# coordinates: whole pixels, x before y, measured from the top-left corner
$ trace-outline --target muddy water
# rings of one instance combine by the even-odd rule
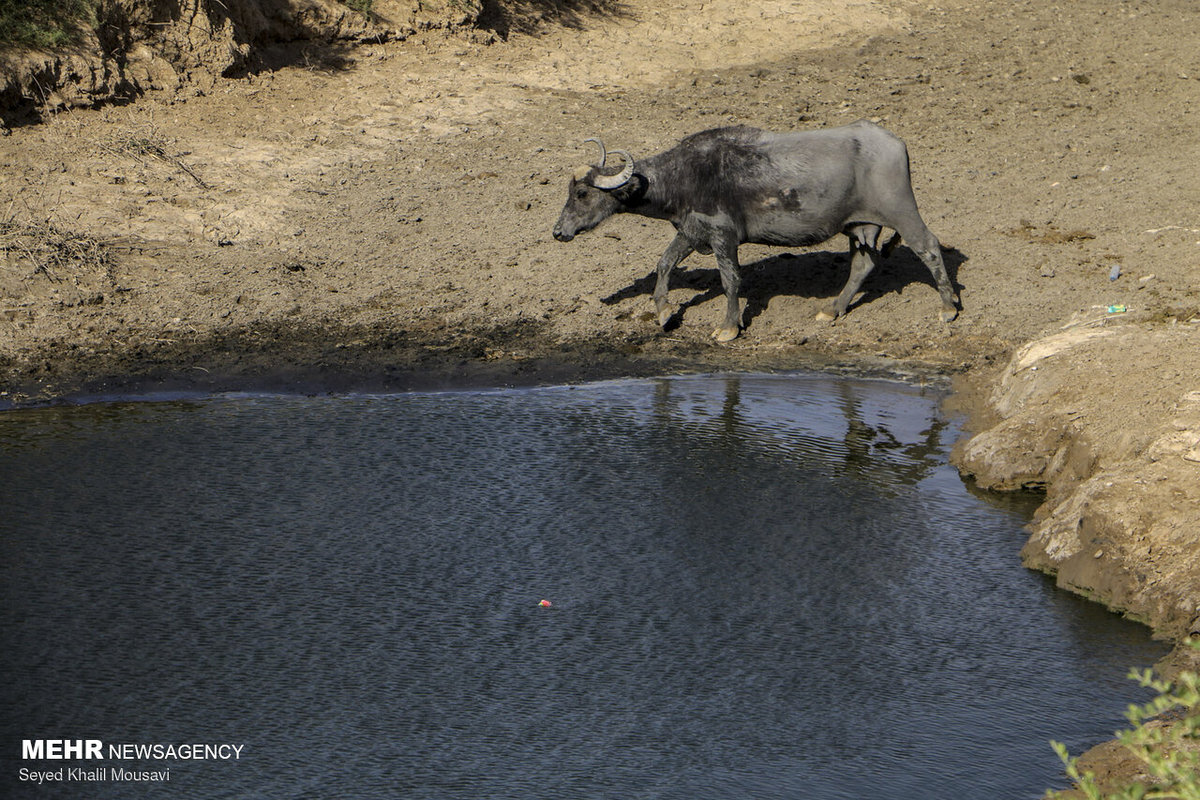
[[[342,397],[237,397],[16,412],[0,415],[0,586],[3,624],[0,789],[4,797],[713,798],[1032,798],[1061,780],[1050,737],[1080,749],[1110,735],[1134,693],[1124,674],[1164,653],[1144,630],[1056,590],[1016,562],[1029,503],[972,496],[945,460],[955,429],[939,415],[936,396],[911,386],[828,376],[697,376],[510,391]],[[113,760],[110,744],[239,744],[239,758]],[[100,739],[105,761],[21,761],[21,739]],[[33,784],[19,770],[51,772],[77,766],[108,772]]]

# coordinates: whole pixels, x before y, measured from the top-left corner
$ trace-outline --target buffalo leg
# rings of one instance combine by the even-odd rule
[[[850,303],[866,278],[878,263],[879,253],[876,248],[881,228],[876,225],[859,225],[846,232],[850,239],[851,256],[850,274],[844,287],[827,311],[821,311],[817,316],[817,320],[828,321],[845,314]]]
[[[942,302],[940,317],[944,322],[951,322],[958,316],[959,298],[953,287],[944,263],[939,242],[932,232],[922,224],[922,231],[912,234],[903,234],[904,238],[925,264],[935,280]]]
[[[954,320],[958,315],[959,299],[944,264],[939,241],[924,223],[916,209],[915,201],[910,198],[903,206],[895,209],[889,215],[888,223],[903,239],[922,261],[930,272],[938,289],[942,302],[941,319],[946,322]]]
[[[720,240],[713,243],[713,250],[717,259],[719,271],[727,301],[726,315],[722,325],[715,330],[712,335],[719,342],[731,341],[739,335],[741,311],[738,295],[740,284],[737,240]]]
[[[941,317],[944,324],[959,316],[959,295],[954,289],[954,284],[950,282],[950,276],[942,257],[942,245],[927,227],[925,230],[925,241],[909,239],[908,244],[924,262],[937,285],[937,294],[942,295],[942,308]]]
[[[676,310],[667,300],[670,272],[685,258],[692,253],[694,248],[682,234],[677,234],[660,258],[657,267],[657,281],[653,295],[659,325],[665,328]]]

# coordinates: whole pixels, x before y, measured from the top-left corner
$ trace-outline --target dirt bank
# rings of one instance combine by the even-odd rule
[[[291,63],[310,63],[310,53],[319,49],[325,59],[335,58],[358,42],[403,40],[420,31],[442,29],[474,36],[483,8],[480,0],[362,0],[348,4],[332,0],[98,0],[84,4],[91,12],[73,20],[66,16],[54,27],[66,41],[53,49],[18,47],[0,41],[0,127],[31,122],[65,110],[135,100],[150,93],[167,102],[217,91],[222,79]]]
[[[783,368],[859,360],[883,369],[968,377],[978,433],[955,457],[961,468],[988,486],[1044,485],[1048,496],[1023,557],[1066,585],[1144,620],[1169,637],[1187,633],[1200,605],[1200,465],[1196,461],[1200,382],[1200,169],[1200,8],[1190,0],[1081,0],[1064,7],[1035,2],[858,0],[813,3],[695,0],[479,5],[475,29],[403,34],[372,43],[317,36],[240,62],[243,77],[161,83],[134,86],[139,103],[59,112],[0,138],[4,256],[0,266],[0,373],[6,402],[139,387],[218,388],[233,385],[402,388],[473,380],[508,383],[689,368]],[[712,257],[691,256],[672,284],[671,299],[683,307],[682,324],[665,334],[652,324],[650,271],[670,235],[664,224],[619,218],[565,246],[549,237],[571,169],[592,154],[580,144],[590,135],[643,156],[707,126],[742,123],[780,129],[831,126],[863,117],[879,121],[909,142],[916,194],[926,220],[942,240],[964,304],[957,322],[940,324],[936,290],[918,259],[903,247],[869,281],[847,317],[830,326],[814,318],[844,282],[848,266],[840,242],[804,251],[743,247],[746,331],[728,347],[708,339],[723,303]]]
[[[1022,556],[1026,565],[1056,575],[1058,585],[1097,600],[1175,639],[1200,636],[1200,388],[1195,325],[1106,324],[1110,319],[1079,322],[1021,348],[997,377],[987,381],[977,422],[987,419],[980,432],[957,447],[953,461],[985,489],[1045,488],[1046,500],[1038,512]]]

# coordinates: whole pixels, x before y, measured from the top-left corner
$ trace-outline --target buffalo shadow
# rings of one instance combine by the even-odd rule
[[[741,265],[741,284],[739,295],[745,302],[742,315],[743,328],[747,328],[766,308],[771,298],[781,296],[835,299],[848,280],[850,269],[850,253],[820,250],[801,253],[784,252]],[[930,289],[931,302],[939,302],[937,286],[927,267],[913,251],[902,245],[888,258],[881,258],[878,265],[866,279],[847,312],[870,303],[886,294],[899,293],[911,284],[923,284]],[[687,268],[682,264],[670,275],[669,288],[693,288],[699,293],[679,304],[665,330],[671,330],[679,325],[682,315],[691,308],[725,295],[717,267]],[[600,300],[609,306],[641,295],[652,295],[658,275],[655,270]],[[943,259],[952,284],[957,292],[962,288],[956,279],[959,269],[969,258],[956,248],[942,245]]]

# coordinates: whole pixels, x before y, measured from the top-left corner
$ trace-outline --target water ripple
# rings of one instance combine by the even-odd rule
[[[1016,561],[1027,507],[970,496],[945,460],[955,428],[937,412],[937,398],[910,386],[827,376],[692,376],[529,390],[328,398],[247,397],[13,412],[0,416],[0,593],[4,797],[161,797],[161,787],[117,783],[34,787],[15,781],[20,739],[57,734],[129,742],[236,741],[247,745],[244,762],[172,764],[172,791],[188,797],[637,798],[1027,798],[1061,781],[1048,738],[1064,739],[1076,750],[1107,735],[1134,694],[1122,675],[1163,652],[1144,631],[1056,591]]]

